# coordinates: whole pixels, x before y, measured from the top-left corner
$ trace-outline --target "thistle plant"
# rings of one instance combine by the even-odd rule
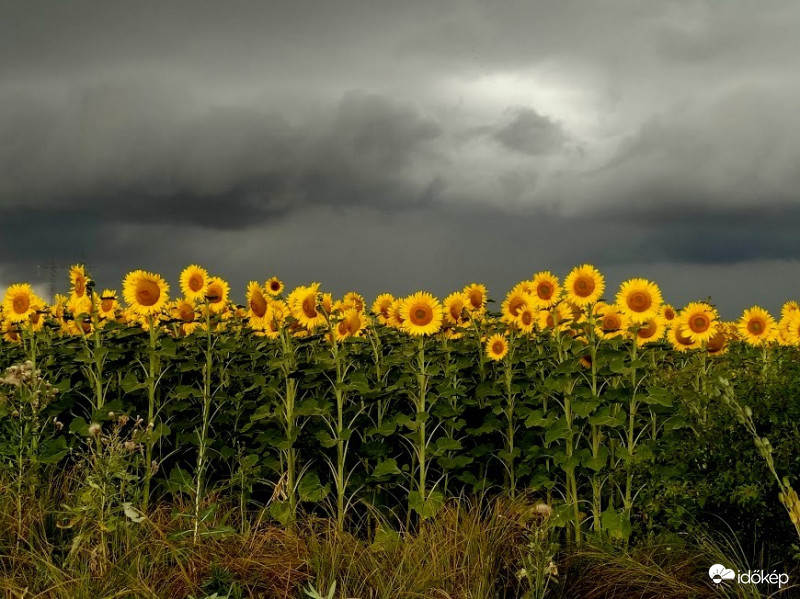
[[[47,407],[56,397],[58,390],[48,382],[34,366],[32,361],[28,360],[23,363],[7,368],[0,382],[0,441],[0,464],[12,470],[16,485],[15,494],[16,504],[17,544],[25,538],[24,529],[23,505],[26,496],[34,491],[38,482],[40,464],[52,461],[66,453],[66,447],[61,451],[59,446],[50,447],[50,455],[42,452],[44,439],[62,428],[61,422],[53,420],[53,429],[45,428],[46,423],[43,416]]]

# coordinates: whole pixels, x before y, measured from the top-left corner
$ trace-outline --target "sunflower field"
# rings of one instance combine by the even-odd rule
[[[800,305],[787,301],[778,319],[754,305],[736,321],[723,321],[710,301],[692,302],[680,309],[665,302],[657,283],[639,277],[626,281],[615,291],[606,289],[604,276],[591,265],[579,265],[562,278],[540,271],[492,302],[485,286],[475,282],[441,300],[423,291],[402,298],[382,293],[370,303],[355,290],[336,299],[316,282],[288,291],[278,277],[248,283],[243,304],[234,303],[228,283],[195,264],[182,271],[176,293],[157,273],[129,272],[119,290],[98,287],[81,264],[69,270],[70,293],[46,302],[26,283],[6,288],[0,309],[0,485],[4,492],[0,554],[17,551],[32,537],[29,503],[44,487],[70,483],[71,491],[41,527],[64,561],[88,555],[99,564],[111,561],[116,535],[142,525],[167,505],[179,519],[181,535],[195,543],[251,526],[253,517],[291,531],[311,516],[328,519],[337,532],[386,539],[388,521],[398,530],[421,529],[444,515],[453,499],[476,497],[535,498],[535,512],[547,520],[553,546],[574,548],[597,539],[625,549],[654,536],[685,533],[718,518],[739,531],[756,527],[753,538],[781,539],[774,559],[789,559],[800,534],[800,503],[792,486],[800,458],[796,400],[800,387]],[[530,590],[555,571],[549,553],[544,566],[519,570],[539,577]]]

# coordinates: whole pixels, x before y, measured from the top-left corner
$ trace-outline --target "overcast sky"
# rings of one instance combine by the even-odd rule
[[[24,279],[47,289],[50,265],[87,261],[100,286],[118,287],[125,272],[136,267],[161,272],[177,291],[177,274],[187,263],[198,262],[233,283],[234,298],[242,303],[246,281],[278,275],[290,285],[318,281],[337,294],[355,288],[371,298],[382,290],[404,295],[421,288],[441,296],[474,280],[486,282],[496,300],[514,283],[546,268],[562,276],[574,265],[590,261],[606,274],[611,293],[624,278],[643,275],[660,283],[666,299],[678,305],[710,296],[729,319],[756,302],[775,312],[784,301],[800,296],[800,1],[604,1],[342,0],[137,2],[0,1],[0,287]]]

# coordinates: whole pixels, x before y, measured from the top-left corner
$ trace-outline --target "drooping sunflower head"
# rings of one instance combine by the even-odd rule
[[[532,281],[532,294],[535,305],[540,308],[549,308],[558,301],[561,291],[559,279],[549,271],[543,271],[535,274]]]
[[[380,323],[384,325],[388,325],[391,313],[391,307],[395,299],[390,293],[384,293],[379,295],[372,304],[371,311],[377,318]]]
[[[616,303],[627,315],[632,322],[640,323],[650,320],[658,314],[662,303],[661,292],[656,284],[645,279],[635,278],[622,283],[616,297]]]
[[[400,308],[400,314],[403,319],[403,330],[413,336],[432,335],[438,332],[442,325],[444,315],[442,306],[436,298],[429,293],[420,291],[408,297],[402,304]]]
[[[69,272],[71,290],[71,295],[74,295],[78,297],[86,296],[87,286],[91,281],[86,272],[84,265],[80,264],[71,266]]]
[[[8,287],[2,304],[4,318],[13,322],[19,322],[28,320],[37,303],[38,298],[29,284],[24,283],[22,284],[14,284]]]
[[[486,341],[485,350],[488,358],[495,361],[500,361],[506,356],[509,350],[509,346],[507,338],[501,334],[494,334]]]
[[[117,310],[119,307],[119,303],[116,290],[104,289],[99,299],[98,306],[98,313],[101,318],[108,319],[115,319]]]
[[[487,289],[485,285],[478,283],[473,283],[466,286],[463,291],[467,296],[469,301],[468,308],[473,314],[482,314],[485,312],[487,299]]]
[[[700,344],[708,341],[716,334],[718,327],[718,316],[716,311],[710,304],[703,302],[692,302],[683,309],[677,319],[680,324],[680,332],[685,336]]]
[[[458,326],[466,324],[469,320],[469,307],[468,309],[469,300],[468,296],[462,292],[453,292],[444,299],[444,314],[446,322]]]
[[[765,310],[758,306],[754,306],[744,311],[744,312],[738,323],[738,329],[742,340],[751,345],[759,346],[774,341],[777,333],[777,325],[773,317]]]
[[[220,277],[209,277],[205,295],[205,298],[212,313],[220,314],[227,309],[229,301],[229,294],[230,288],[228,283]]]
[[[180,279],[180,284],[181,290],[186,298],[191,301],[194,300],[203,300],[206,294],[209,281],[209,276],[207,271],[203,268],[197,265],[189,265],[181,272]]]
[[[651,343],[657,343],[663,339],[666,326],[664,321],[660,316],[656,315],[642,322],[639,322],[636,328],[636,336],[635,340],[637,345],[640,346]]]
[[[572,303],[581,306],[596,302],[601,298],[605,288],[605,280],[602,274],[594,267],[588,264],[584,264],[573,269],[566,278],[564,284],[567,299]]]
[[[674,350],[681,352],[686,352],[690,350],[702,348],[702,342],[696,341],[682,332],[683,325],[679,317],[672,321],[671,325],[667,328],[667,338]]]
[[[282,293],[284,289],[284,284],[278,277],[274,276],[266,281],[265,286],[266,292],[274,297],[278,296]]]
[[[260,285],[255,281],[250,281],[248,284],[246,300],[247,299],[248,310],[247,315],[251,318],[263,318],[266,314],[269,304],[269,300]]]
[[[507,295],[501,306],[501,319],[505,322],[509,324],[513,323],[523,308],[533,306],[533,301],[531,296],[526,292],[520,289],[512,289]]]
[[[123,293],[126,303],[140,315],[145,316],[150,316],[159,314],[168,302],[169,285],[158,274],[137,270],[127,274],[123,282]]]

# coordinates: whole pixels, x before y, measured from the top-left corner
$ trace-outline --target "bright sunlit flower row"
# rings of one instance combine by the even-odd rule
[[[489,359],[502,360],[509,352],[509,338],[542,335],[570,336],[585,340],[629,339],[641,345],[666,342],[679,352],[703,348],[711,354],[723,354],[733,339],[757,346],[800,345],[800,306],[794,300],[784,304],[779,322],[758,305],[744,311],[738,322],[723,321],[712,304],[695,301],[678,310],[665,302],[656,283],[638,277],[622,283],[611,301],[605,300],[605,278],[595,267],[584,263],[570,271],[563,281],[547,270],[515,285],[501,302],[499,314],[487,311],[487,288],[476,282],[439,300],[423,290],[403,298],[381,293],[369,307],[361,295],[351,291],[338,300],[320,290],[319,283],[298,287],[286,294],[283,282],[274,276],[263,283],[252,281],[247,285],[245,305],[231,303],[229,283],[197,265],[189,265],[179,276],[180,297],[170,301],[170,286],[160,275],[140,270],[129,273],[122,282],[122,304],[116,289],[97,290],[82,264],[69,269],[70,294],[57,295],[50,306],[27,283],[13,284],[5,292],[0,310],[3,339],[13,343],[45,329],[60,335],[89,335],[111,322],[182,336],[208,330],[242,329],[272,339],[284,334],[300,337],[321,332],[330,342],[363,336],[368,328],[390,328],[411,336],[437,336],[455,340],[471,330],[480,336]]]

